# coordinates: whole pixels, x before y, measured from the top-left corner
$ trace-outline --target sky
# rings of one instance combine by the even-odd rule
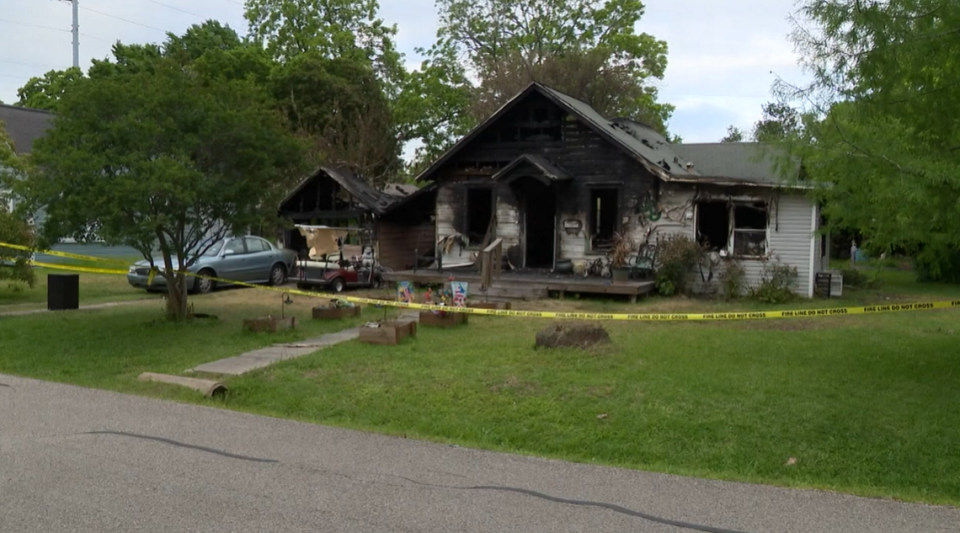
[[[788,37],[791,27],[787,17],[795,10],[794,0],[645,0],[646,12],[636,28],[666,42],[669,49],[666,76],[659,82],[660,100],[677,106],[668,126],[669,132],[680,135],[685,142],[714,142],[723,137],[729,124],[748,131],[761,115],[761,105],[772,100],[770,89],[777,76],[796,83],[804,79]],[[85,71],[92,58],[109,58],[111,44],[117,41],[128,43],[161,42],[167,30],[181,35],[188,26],[213,17],[244,34],[247,28],[241,0],[80,0],[80,62]],[[69,2],[57,0],[0,0],[0,101],[9,104],[17,100],[16,92],[31,76],[39,76],[48,70],[68,68],[72,63],[71,8]],[[414,49],[429,46],[435,39],[437,18],[433,0],[380,0],[382,19],[398,26],[397,44],[411,66],[420,63]]]

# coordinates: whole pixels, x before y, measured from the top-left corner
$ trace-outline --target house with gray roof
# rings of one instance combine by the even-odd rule
[[[52,125],[54,115],[46,111],[0,104],[0,120],[13,143],[14,152],[18,156],[25,156],[31,152],[35,141],[41,137]],[[11,205],[7,206],[12,209],[13,200],[8,200]],[[1,190],[0,197],[4,196]]]
[[[818,206],[808,197],[799,162],[781,157],[773,147],[750,143],[673,144],[652,128],[628,119],[605,118],[586,103],[534,82],[465,136],[416,178],[436,186],[434,221],[438,242],[456,239],[460,246],[438,246],[437,253],[445,267],[475,266],[481,249],[496,238],[503,242],[510,265],[519,270],[556,271],[559,263],[591,262],[608,254],[616,235],[628,234],[635,243],[652,246],[669,234],[684,234],[710,248],[710,261],[697,272],[698,279],[717,279],[723,260],[737,259],[742,263],[749,283],[759,283],[771,261],[795,267],[798,275],[795,291],[813,297],[816,273],[828,268],[826,239],[819,236],[820,218]]]

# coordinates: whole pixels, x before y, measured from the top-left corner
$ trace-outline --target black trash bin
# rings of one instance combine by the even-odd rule
[[[79,308],[79,274],[49,274],[47,291],[48,293],[48,310],[75,310]]]

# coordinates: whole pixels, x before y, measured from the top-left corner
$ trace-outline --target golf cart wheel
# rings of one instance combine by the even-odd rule
[[[331,290],[335,293],[340,293],[344,291],[345,285],[344,279],[338,277],[331,282],[330,285]]]
[[[371,287],[374,289],[379,289],[383,286],[383,282],[381,278],[377,276],[372,280]]]
[[[210,279],[198,277],[195,282],[195,291],[200,294],[206,294],[212,292],[216,286],[216,282]],[[206,269],[199,272],[200,276],[212,276],[215,274],[210,270]]]
[[[270,274],[270,284],[274,286],[278,286],[282,285],[286,282],[287,276],[286,271],[283,265],[277,264],[272,267]]]

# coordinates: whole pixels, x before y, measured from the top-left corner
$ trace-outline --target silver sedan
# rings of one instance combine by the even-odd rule
[[[281,249],[264,239],[254,236],[226,238],[212,247],[192,265],[188,268],[188,272],[205,276],[249,283],[268,283],[274,285],[282,285],[294,269],[296,262],[296,253],[291,250]],[[127,276],[128,282],[134,287],[152,291],[166,290],[166,280],[161,276],[157,275],[150,279],[150,264],[145,260],[141,260],[130,267]],[[193,292],[206,293],[216,288],[217,282],[209,279],[193,278],[187,284]],[[162,254],[153,258],[155,265],[162,269],[163,264]],[[178,263],[175,256],[173,262]]]

